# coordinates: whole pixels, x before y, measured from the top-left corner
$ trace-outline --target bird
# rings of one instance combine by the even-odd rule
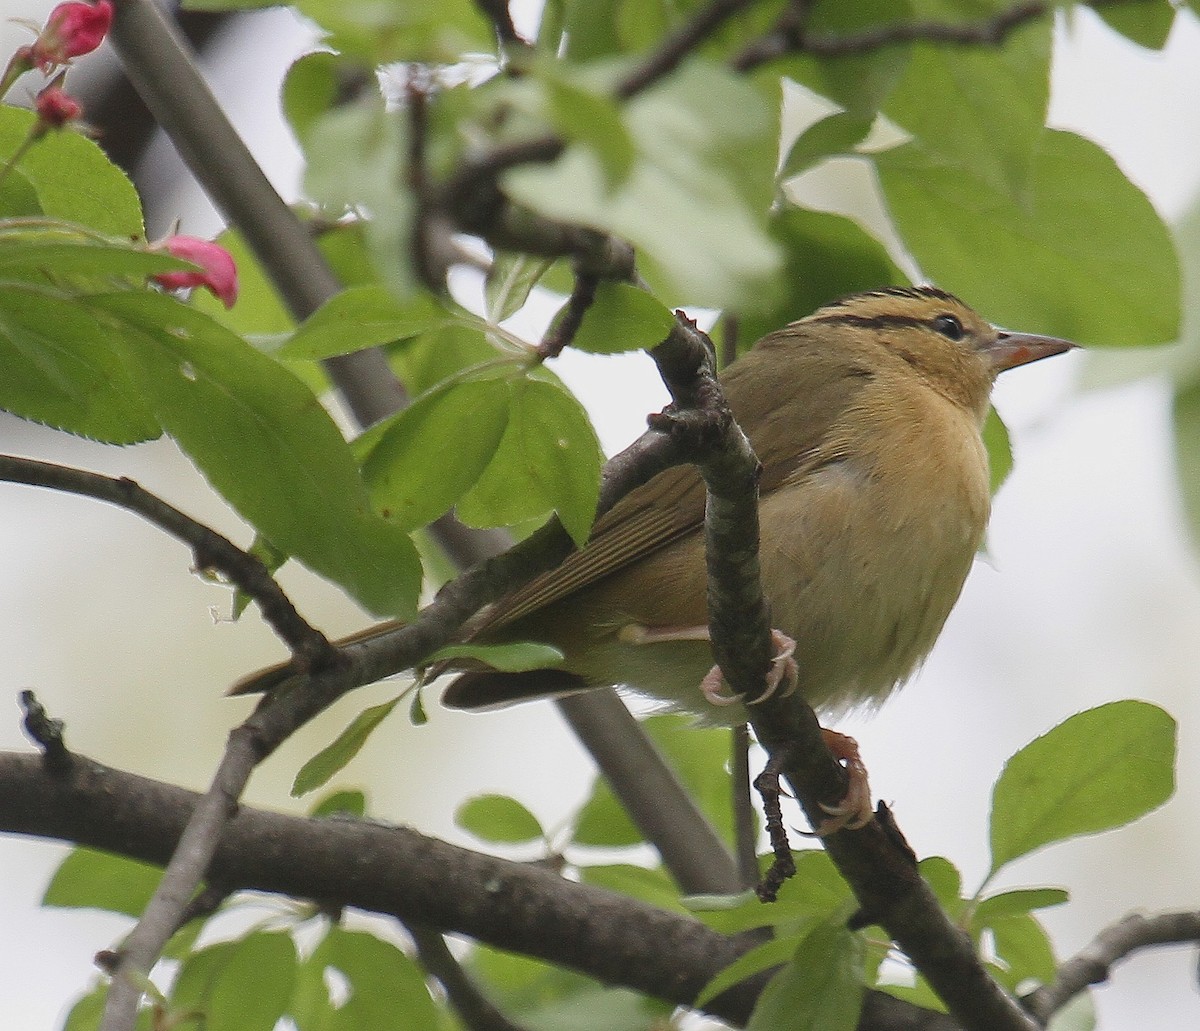
[[[824,718],[877,707],[914,672],[934,645],[982,546],[990,512],[991,484],[982,428],[999,373],[1076,347],[1070,340],[999,330],[952,294],[933,286],[891,287],[847,295],[766,336],[719,374],[723,395],[761,462],[759,509],[761,581],[788,682]],[[633,491],[597,520],[584,548],[483,611],[464,633],[474,642],[535,641],[555,646],[564,656],[555,668],[515,673],[479,666],[460,670],[440,699],[449,708],[478,710],[616,684],[717,724],[745,722],[745,710],[714,691],[708,625],[703,527],[706,489],[694,465],[670,468]],[[271,687],[289,668],[282,664],[235,685],[234,694]],[[384,624],[353,636],[356,641],[390,629]]]

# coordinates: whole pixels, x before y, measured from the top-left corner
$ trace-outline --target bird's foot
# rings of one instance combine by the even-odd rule
[[[750,700],[748,704],[759,704],[774,696],[783,685],[782,697],[787,697],[795,691],[798,683],[798,667],[794,657],[796,641],[774,628],[771,632],[773,646],[775,650],[766,678],[767,686],[760,696]],[[709,703],[716,706],[727,706],[743,701],[742,696],[729,693],[719,666],[714,665],[700,683],[700,692]]]
[[[865,826],[874,816],[866,767],[862,760],[856,740],[849,736],[822,727],[822,733],[826,746],[837,760],[842,763],[847,772],[849,783],[845,797],[836,805],[819,804],[827,816],[812,832],[813,836],[824,837],[844,829],[856,830]]]

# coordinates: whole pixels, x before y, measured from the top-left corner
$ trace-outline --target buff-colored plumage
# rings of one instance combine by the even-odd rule
[[[881,702],[929,652],[962,588],[986,529],[990,502],[988,464],[980,432],[997,372],[1069,348],[1063,340],[1000,333],[954,297],[934,288],[896,289],[853,295],[764,338],[720,377],[727,400],[763,464],[760,507],[762,581],[774,626],[795,641],[799,690],[813,706],[827,713]],[[446,705],[476,709],[585,687],[621,684],[710,718],[741,721],[740,706],[713,712],[698,688],[713,661],[707,640],[702,522],[705,490],[694,467],[668,470],[626,498],[598,521],[586,549],[490,609],[471,631],[477,640],[536,640],[556,645],[566,654],[562,669],[524,675],[475,670],[460,675],[443,696]],[[268,686],[261,676],[245,683],[248,690]]]

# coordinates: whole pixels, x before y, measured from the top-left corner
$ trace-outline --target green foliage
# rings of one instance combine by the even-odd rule
[[[470,526],[514,526],[555,513],[578,545],[586,541],[596,509],[602,454],[579,402],[507,327],[537,289],[565,295],[568,264],[548,245],[519,253],[520,228],[540,214],[578,234],[613,232],[637,248],[637,284],[602,282],[572,346],[602,355],[651,347],[670,331],[674,305],[709,306],[737,323],[742,345],[844,293],[905,281],[915,268],[1005,326],[1123,347],[1168,341],[1180,332],[1179,266],[1169,234],[1147,199],[1095,143],[1045,126],[1053,32],[1049,16],[1029,21],[998,46],[884,45],[837,57],[781,52],[743,74],[744,56],[789,6],[779,0],[753,5],[706,38],[652,85],[625,100],[615,86],[696,14],[699,1],[548,0],[532,52],[498,47],[495,30],[474,0],[297,0],[326,48],[295,63],[284,86],[283,106],[304,152],[304,205],[343,290],[298,326],[238,234],[222,238],[240,266],[242,299],[230,313],[205,295],[188,304],[147,287],[147,276],[188,266],[146,248],[140,203],[131,183],[84,134],[63,130],[30,142],[33,114],[0,106],[0,408],[74,434],[121,445],[169,434],[257,533],[254,549],[275,568],[294,556],[377,613],[412,616],[425,575],[409,535],[450,510]],[[1173,791],[1174,721],[1152,705],[1127,700],[1077,715],[1012,757],[994,787],[991,818],[992,870],[974,894],[949,859],[925,858],[920,872],[1007,988],[1052,976],[1055,952],[1035,912],[1067,900],[1056,887],[983,893],[999,869],[1039,847],[1125,824],[1163,803]],[[287,922],[195,948],[206,920],[184,929],[168,950],[179,966],[165,995],[166,1023],[265,1030],[288,1018],[303,1031],[363,1027],[447,1027],[449,1019],[404,951],[370,933],[331,926],[300,950],[291,934],[311,916],[288,912]],[[703,921],[729,934],[764,927],[773,933],[705,988],[706,999],[755,972],[778,968],[749,1027],[849,1029],[891,943],[845,925],[856,904],[825,853],[804,851],[774,907],[748,896],[686,900]],[[497,193],[470,193],[470,222],[487,225],[500,195],[512,202],[502,251],[486,257],[482,301],[435,297],[425,289],[414,232],[450,177],[491,151],[553,133],[565,144],[556,159],[505,165]],[[661,868],[579,860],[644,843],[605,783],[599,781],[575,817],[556,833],[513,798],[475,797],[459,810],[459,824],[487,842],[561,844],[581,879],[677,911],[685,904]],[[505,1009],[527,1028],[623,1029],[666,1020],[671,1007],[532,961],[477,948],[467,962]],[[348,444],[319,399],[327,384],[319,362],[381,346],[414,402]],[[800,35],[821,41],[918,21],[962,24],[1008,9],[1006,0],[817,0]],[[660,716],[645,725],[713,825],[732,838],[727,733]],[[77,849],[52,880],[44,904],[140,913],[159,876],[155,869]],[[786,180],[845,154],[870,164],[890,224],[883,231],[791,201]],[[1179,463],[1200,525],[1200,392],[1194,358],[1174,369]],[[351,761],[404,695],[367,709],[296,775],[297,795],[325,784]],[[1168,0],[1101,7],[1112,29],[1146,47],[1161,48],[1177,14]],[[452,646],[433,658],[466,658],[511,671],[539,668],[562,658],[542,645]],[[828,114],[792,140],[781,133],[785,77],[813,92]],[[985,431],[996,488],[1009,468],[1008,436],[993,412]],[[365,814],[362,794],[339,791],[314,806],[314,815]],[[72,1009],[67,1028],[94,1027],[103,991],[93,991]],[[904,143],[866,153],[869,130],[889,123],[908,135]],[[933,1008],[940,1005],[920,977],[887,990]],[[196,10],[264,7],[262,0],[188,0]],[[425,103],[417,106],[401,78],[417,62]],[[389,99],[375,88],[375,70],[388,64]]]
[[[1176,722],[1161,709],[1143,701],[1116,701],[1075,715],[1010,758],[993,791],[991,831],[992,875],[1009,862],[1047,844],[1120,826],[1162,805],[1174,792]]]

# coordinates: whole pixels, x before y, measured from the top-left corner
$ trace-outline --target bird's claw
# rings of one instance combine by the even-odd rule
[[[794,657],[796,641],[774,628],[770,633],[775,651],[766,678],[766,688],[760,695],[746,703],[752,705],[759,704],[774,696],[782,684],[785,685],[780,697],[787,697],[796,691],[798,680],[798,667]],[[742,696],[730,693],[727,689],[720,666],[714,665],[701,681],[700,690],[705,699],[711,704],[717,706],[727,706],[743,701]]]
[[[849,782],[845,797],[837,805],[819,804],[828,817],[811,832],[810,836],[825,837],[843,829],[856,830],[867,825],[874,817],[867,771],[854,738],[822,727],[822,734],[826,745],[835,758],[842,762],[847,773]]]

